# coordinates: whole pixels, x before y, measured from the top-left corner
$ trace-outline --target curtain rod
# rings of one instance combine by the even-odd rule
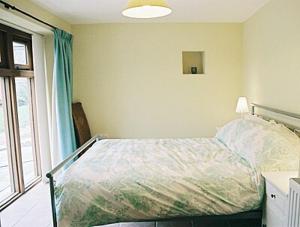
[[[5,8],[9,10],[10,9],[18,12],[37,21],[54,29],[57,29],[57,27],[50,24],[30,14],[22,10],[21,10],[14,6],[8,3],[1,0],[0,1],[0,3],[4,5]]]

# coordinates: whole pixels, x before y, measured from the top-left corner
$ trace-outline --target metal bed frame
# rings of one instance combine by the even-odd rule
[[[75,160],[80,157],[80,155],[87,151],[92,145],[98,141],[102,140],[103,138],[97,135],[88,141],[82,146],[78,149],[49,172],[45,175],[49,180],[50,192],[51,200],[52,214],[53,226],[57,227],[57,218],[55,202],[55,184],[54,175],[66,167],[68,163]],[[262,219],[262,210],[260,209],[258,210],[250,211],[232,215],[227,215],[205,216],[181,217],[169,219],[151,220],[140,220],[140,222],[149,221],[149,222],[154,221],[181,220],[205,220],[203,221],[212,220],[222,220],[226,221],[231,220],[239,220],[244,219],[255,220]],[[251,114],[255,116],[255,109],[261,109],[270,112],[278,114],[283,116],[300,120],[300,114],[293,113],[253,103],[251,106]],[[291,130],[300,135],[300,128],[283,122],[279,122],[285,125]],[[271,118],[264,115],[257,115],[267,120],[269,120],[273,118]]]

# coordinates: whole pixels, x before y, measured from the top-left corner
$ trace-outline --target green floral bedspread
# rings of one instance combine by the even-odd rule
[[[120,222],[189,216],[211,215],[232,214],[259,208],[263,197],[263,181],[259,173],[254,170],[248,162],[235,153],[229,150],[220,142],[216,138],[210,139],[164,139],[132,140],[103,140],[98,142],[83,156],[70,167],[58,180],[55,191],[59,226],[92,226]]]

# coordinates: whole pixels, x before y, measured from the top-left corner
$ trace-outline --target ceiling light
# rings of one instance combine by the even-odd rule
[[[128,6],[122,13],[124,16],[134,18],[145,19],[161,17],[169,15],[172,11],[168,5],[167,4],[165,0],[129,0],[128,5]]]

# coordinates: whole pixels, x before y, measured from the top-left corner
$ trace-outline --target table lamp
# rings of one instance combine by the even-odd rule
[[[244,114],[249,113],[249,109],[247,99],[246,97],[239,97],[237,104],[236,111],[237,113],[241,114],[241,118],[242,116],[243,118]]]

